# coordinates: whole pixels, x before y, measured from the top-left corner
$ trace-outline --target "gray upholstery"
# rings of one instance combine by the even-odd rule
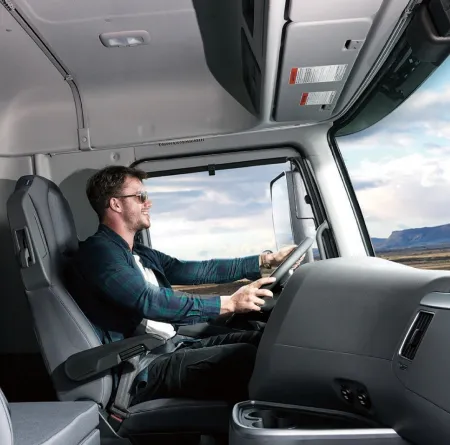
[[[10,413],[10,409],[7,401],[3,393],[0,388],[0,445],[13,445],[13,430],[11,422]]]
[[[16,187],[7,204],[8,217],[16,252],[19,258],[24,255],[24,250],[19,247],[23,242],[24,229],[28,231],[31,242],[31,250],[30,255],[35,257],[26,268],[22,266],[20,270],[33,317],[36,333],[42,354],[60,400],[91,399],[105,407],[111,395],[112,379],[110,374],[96,380],[82,385],[73,383],[65,376],[62,366],[66,359],[73,354],[97,346],[101,344],[92,326],[66,290],[61,280],[61,271],[70,255],[77,250],[78,242],[73,217],[67,201],[54,183],[44,178],[36,176],[24,176],[17,182]]]
[[[95,403],[91,402],[43,402],[39,403],[10,403],[12,424],[14,433],[14,445],[100,445],[100,434],[98,429],[99,419],[98,409]]]
[[[8,403],[0,388],[0,445],[100,445],[99,419],[98,406],[92,402],[54,402],[32,403]]]

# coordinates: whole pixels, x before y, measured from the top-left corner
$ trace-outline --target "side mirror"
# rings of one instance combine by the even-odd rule
[[[271,181],[270,188],[272,207],[272,216],[274,233],[277,249],[290,244],[299,244],[307,237],[315,238],[315,223],[311,206],[308,202],[308,196],[299,172],[285,171]],[[306,255],[306,262],[314,261],[312,249]]]

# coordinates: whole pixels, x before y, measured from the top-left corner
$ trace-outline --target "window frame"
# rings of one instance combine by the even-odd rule
[[[298,169],[311,202],[311,206],[316,223],[316,228],[326,220],[330,227],[326,231],[323,238],[326,255],[324,259],[338,257],[339,253],[335,239],[331,229],[331,224],[327,217],[324,204],[311,168],[307,165],[305,157],[297,150],[292,147],[284,146],[284,147],[265,149],[258,148],[239,151],[226,151],[214,154],[163,157],[155,159],[147,158],[137,160],[129,166],[139,168],[148,174],[147,178],[166,177],[183,174],[207,172],[211,175],[215,174],[215,171],[256,166],[290,162]],[[151,248],[151,239],[150,230],[146,229],[147,234],[141,236],[142,241]],[[188,167],[182,164],[190,164]]]
[[[336,130],[335,132],[332,127],[328,133],[328,140],[330,148],[332,154],[345,189],[360,233],[367,256],[376,257],[376,254],[371,239],[363,213],[358,199],[352,182],[341,152],[339,148],[337,140],[335,136]]]

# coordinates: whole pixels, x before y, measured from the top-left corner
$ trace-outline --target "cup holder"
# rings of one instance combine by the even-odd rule
[[[251,425],[252,427],[257,428],[263,428],[264,426],[262,420],[258,420],[251,423]]]
[[[275,428],[290,429],[295,428],[296,424],[295,420],[291,413],[281,412],[275,412],[272,410],[251,410],[243,413],[243,418],[250,422],[252,427],[257,428]]]
[[[260,419],[261,417],[261,412],[258,410],[253,410],[255,411],[245,412],[244,411],[243,415],[246,419],[251,420]]]
[[[259,410],[256,406],[247,406],[241,410],[240,415],[241,423],[246,426],[252,428],[277,429],[292,429],[315,430],[367,428],[373,426],[359,419],[356,420],[350,417],[340,416],[303,410],[284,408],[269,409],[262,406]]]

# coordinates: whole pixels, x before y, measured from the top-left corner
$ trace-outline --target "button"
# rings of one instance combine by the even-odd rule
[[[347,401],[351,403],[353,400],[353,394],[350,389],[342,387],[341,389],[341,393],[344,399]]]
[[[368,395],[362,392],[360,392],[357,397],[359,404],[365,408],[370,408],[370,401]]]

